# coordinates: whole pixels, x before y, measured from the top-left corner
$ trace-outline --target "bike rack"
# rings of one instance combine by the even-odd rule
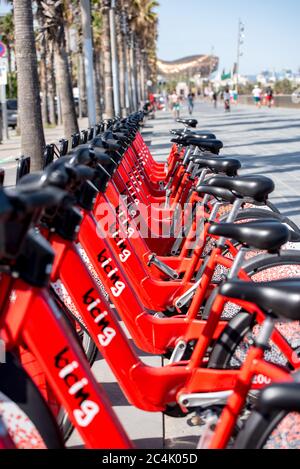
[[[44,169],[48,166],[54,161],[55,151],[55,145],[53,144],[50,144],[46,145],[43,156],[43,169]]]
[[[72,137],[71,144],[72,149],[76,148],[79,144],[80,146],[81,141],[81,137],[80,133],[76,133],[71,136]]]
[[[30,157],[26,157],[22,155],[21,157],[16,159],[17,163],[16,183],[17,184],[20,179],[26,175],[30,173],[31,158]]]
[[[82,130],[80,133],[80,144],[86,144],[88,140],[88,130]]]
[[[4,183],[5,174],[5,170],[2,168],[0,168],[0,187],[3,187]]]
[[[59,140],[59,152],[60,156],[65,156],[68,152],[68,148],[69,144],[68,140],[64,139],[60,139],[62,140]]]
[[[88,129],[88,136],[87,140],[89,141],[93,140],[96,130],[96,128],[94,127],[92,127]]]

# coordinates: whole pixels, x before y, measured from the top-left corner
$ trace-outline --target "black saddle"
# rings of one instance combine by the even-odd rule
[[[196,191],[201,195],[205,194],[213,196],[216,199],[221,202],[228,202],[232,204],[235,202],[236,198],[232,193],[232,192],[226,189],[215,187],[210,187],[205,185],[201,186],[201,185],[196,188]]]
[[[209,234],[236,240],[237,241],[245,246],[261,250],[265,250],[271,252],[277,252],[283,245],[287,243],[290,238],[290,232],[286,225],[279,222],[264,220],[266,221],[255,221],[243,224],[227,223],[220,223],[212,225],[209,229]]]
[[[223,143],[216,139],[203,138],[203,136],[191,135],[187,135],[178,137],[171,139],[171,142],[176,144],[185,146],[186,147],[191,145],[198,147],[202,151],[208,151],[215,155],[218,155],[220,151],[223,147]]]
[[[215,139],[205,139],[201,136],[190,136],[188,135],[184,137],[185,143],[186,141],[186,146],[190,146],[191,145],[199,148],[200,150],[205,151],[209,151],[214,154],[218,155],[220,151],[223,147],[223,143],[219,140]]]
[[[197,157],[193,159],[194,163],[198,165],[203,168],[209,168],[212,172],[217,173],[224,173],[228,176],[236,176],[238,171],[241,167],[241,164],[239,160],[226,158],[201,158]]]
[[[192,119],[186,118],[188,119],[182,119],[180,118],[176,120],[179,123],[181,123],[187,126],[192,128],[196,128],[198,124],[198,121],[196,119]]]
[[[256,304],[258,306],[263,310],[265,314],[295,321],[300,320],[300,279],[288,279],[279,281],[256,283],[252,282],[234,281],[230,281],[221,286],[220,291],[221,295],[229,298],[238,299]]]
[[[240,198],[244,198],[248,197],[260,203],[264,203],[268,199],[268,195],[274,191],[275,187],[273,181],[267,177],[257,175],[259,176],[247,176],[241,177],[231,178],[224,176],[217,176],[212,178],[207,181],[207,184],[211,186],[220,187],[227,189],[233,192],[236,196]]]
[[[213,133],[209,131],[194,130],[194,131],[183,129],[173,129],[175,130],[171,130],[170,133],[179,137],[184,137],[185,135],[192,136],[201,136],[202,138],[215,139],[216,139],[216,135]]]

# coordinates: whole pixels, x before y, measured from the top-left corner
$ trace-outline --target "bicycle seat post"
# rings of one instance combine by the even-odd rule
[[[234,223],[236,219],[238,213],[244,202],[244,199],[236,199],[228,216],[226,220],[227,223]],[[226,242],[226,239],[222,237],[222,238],[219,239],[218,243],[218,247],[223,248]]]
[[[232,280],[237,278],[240,270],[241,269],[245,259],[246,253],[247,253],[249,249],[244,247],[242,247],[235,258],[229,273],[227,277],[227,280]]]

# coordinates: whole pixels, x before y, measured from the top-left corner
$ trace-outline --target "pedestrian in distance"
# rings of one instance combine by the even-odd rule
[[[261,108],[262,95],[262,91],[260,87],[257,85],[255,85],[255,86],[252,93],[255,104],[256,104],[257,108]]]
[[[215,110],[216,108],[217,110],[218,102],[218,93],[215,91],[213,91],[212,98]]]
[[[190,115],[194,114],[193,113],[194,107],[194,101],[195,97],[194,93],[191,92],[193,91],[190,91],[187,98],[188,104],[188,110]]]
[[[171,96],[171,102],[173,114],[175,120],[179,118],[180,116],[180,98],[176,92],[175,89],[173,93]]]
[[[269,108],[271,108],[273,104],[273,90],[271,86],[268,86],[266,92],[265,96],[266,98],[266,103]]]
[[[225,112],[230,112],[231,110],[231,96],[229,87],[227,86],[224,91],[223,96],[224,102]]]
[[[232,91],[232,103],[236,105],[238,104],[238,92],[236,89]]]

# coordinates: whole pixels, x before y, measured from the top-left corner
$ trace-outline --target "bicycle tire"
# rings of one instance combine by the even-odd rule
[[[271,438],[278,427],[288,415],[290,412],[277,410],[270,413],[263,413],[257,410],[251,411],[251,413],[240,432],[237,435],[234,445],[234,449],[261,449],[265,448],[267,443]]]
[[[8,352],[6,355],[6,363],[1,363],[0,370],[0,388],[2,412],[5,412],[5,405],[8,404],[11,413],[12,406],[17,413],[21,416],[22,412],[31,423],[29,427],[29,436],[24,440],[24,432],[26,432],[26,426],[20,429],[22,433],[23,441],[20,442],[20,435],[18,432],[18,426],[13,425],[15,424],[11,416],[7,423],[7,428],[13,441],[18,446],[28,444],[30,448],[34,448],[34,440],[30,436],[30,427],[35,428],[40,436],[46,448],[51,449],[60,449],[64,448],[63,439],[55,419],[48,406],[38,389],[13,354]],[[20,422],[21,418],[16,421]]]
[[[253,316],[245,311],[241,310],[238,314],[229,321],[219,339],[215,343],[209,359],[208,366],[209,368],[218,369],[224,369],[231,368],[230,362],[231,363],[239,347],[244,340],[246,336],[253,328],[255,324],[255,320]],[[276,255],[271,255],[267,257],[264,255],[260,255],[251,259],[245,264],[244,269],[250,277],[274,267],[278,266],[291,265],[295,264],[300,266],[300,252],[287,250],[288,251],[282,251],[280,257]],[[209,310],[211,306],[211,301],[208,301],[204,311],[204,316],[209,314]]]

